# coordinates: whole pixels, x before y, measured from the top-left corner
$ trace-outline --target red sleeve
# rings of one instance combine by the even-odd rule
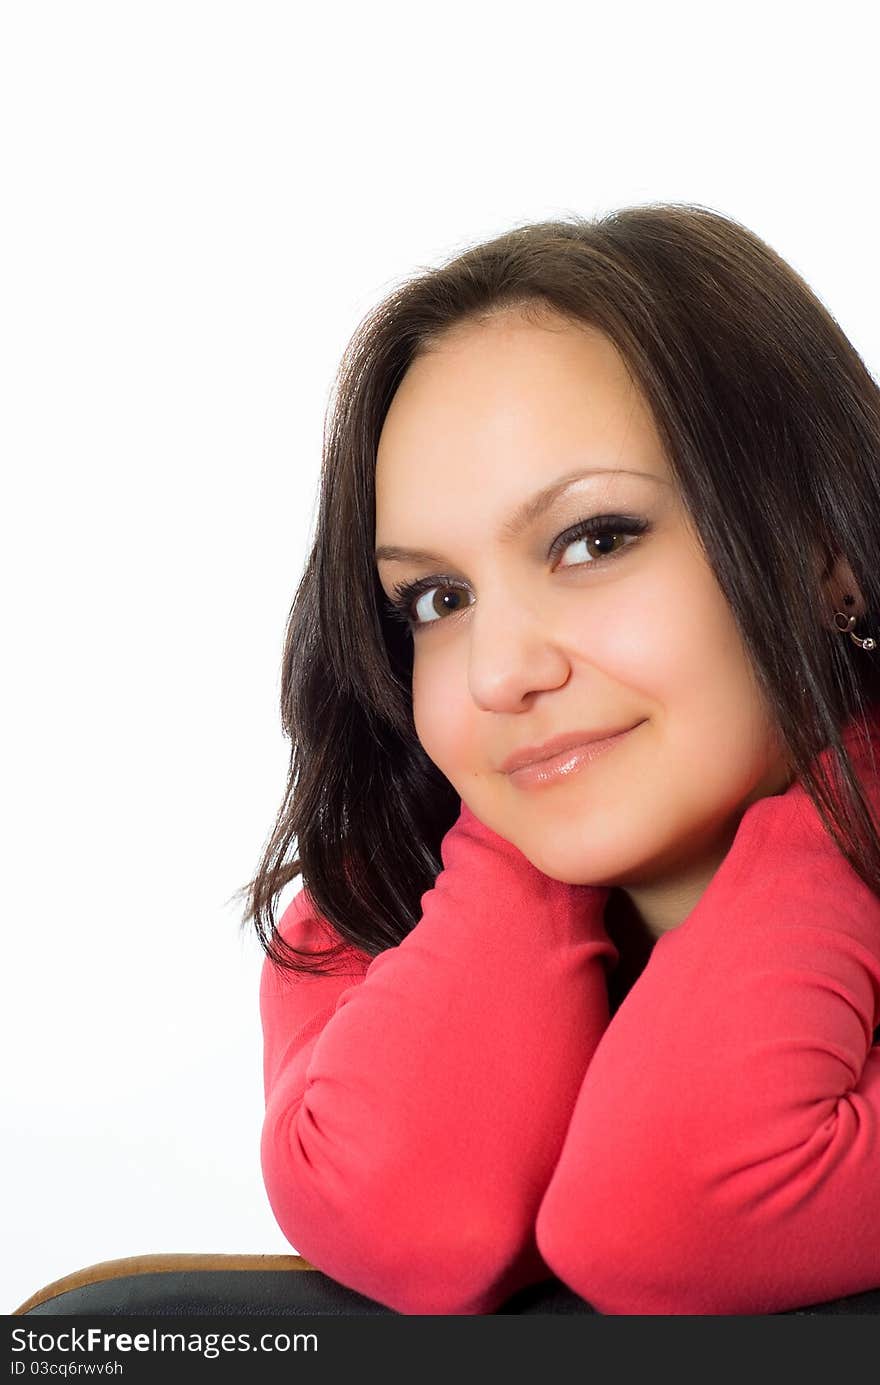
[[[402,942],[371,959],[351,950],[356,977],[288,977],[265,960],[261,984],[266,1110],[260,1154],[267,1193],[279,1225],[298,1253],[335,1280],[405,1314],[487,1314],[522,1287],[549,1277],[533,1236],[538,1207],[559,1155],[586,1065],[609,1019],[606,967],[619,957],[601,922],[608,890],[553,882],[465,808],[441,843],[442,869],[421,901],[422,917]],[[281,917],[282,931],[294,943],[317,935],[302,891]]]
[[[647,967],[608,1026],[583,1082],[561,1156],[537,1218],[536,1239],[548,1266],[601,1314],[756,1314],[791,1310],[880,1286],[880,1049],[871,1045],[880,1014],[880,902],[842,857],[804,790],[797,783],[784,794],[756,801],[743,816],[733,846],[686,922],[658,939]]]

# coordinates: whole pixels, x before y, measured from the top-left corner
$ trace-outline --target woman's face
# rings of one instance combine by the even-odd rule
[[[650,413],[611,342],[600,333],[553,318],[550,330],[510,314],[483,325],[459,328],[436,350],[413,361],[395,394],[381,434],[376,468],[376,545],[426,550],[436,559],[376,560],[385,595],[401,582],[428,576],[431,588],[414,598],[413,683],[414,722],[423,749],[479,819],[514,844],[540,871],[563,882],[624,887],[655,936],[684,919],[728,850],[745,807],[791,782],[735,624],[674,487]],[[632,728],[632,734],[583,769],[535,790],[522,787],[499,767],[512,752],[567,732]],[[580,476],[507,536],[502,528],[532,497],[573,472]],[[631,519],[644,528],[640,536],[613,522],[597,538],[565,534],[584,519],[602,515]]]

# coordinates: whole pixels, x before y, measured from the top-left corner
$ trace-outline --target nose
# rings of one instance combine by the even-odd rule
[[[531,693],[555,689],[564,685],[570,675],[571,665],[562,642],[553,627],[546,611],[524,597],[512,606],[509,588],[504,603],[485,601],[472,610],[469,629],[468,675],[471,694],[476,705],[485,710],[510,712],[519,709]]]

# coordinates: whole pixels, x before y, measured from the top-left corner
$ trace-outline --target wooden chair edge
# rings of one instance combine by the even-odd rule
[[[108,1260],[90,1265],[54,1281],[37,1291],[12,1312],[12,1316],[25,1314],[48,1300],[68,1291],[106,1280],[139,1274],[184,1271],[290,1271],[315,1270],[314,1266],[299,1255],[272,1254],[165,1253],[154,1253]]]

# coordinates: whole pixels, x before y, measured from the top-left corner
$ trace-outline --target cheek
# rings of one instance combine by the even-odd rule
[[[415,659],[412,681],[413,717],[417,736],[427,755],[447,777],[468,763],[474,764],[475,747],[472,740],[473,704],[469,702],[465,680],[448,670],[444,675],[442,662]]]
[[[756,681],[736,623],[712,573],[702,562],[685,562],[638,592],[638,603],[621,602],[619,627],[602,642],[604,669],[644,699],[644,706],[658,725],[657,753],[646,761],[646,788],[653,768],[658,794],[677,778],[679,802],[700,810],[737,801],[760,775],[778,750],[765,700]]]
[[[702,611],[695,611],[693,576],[689,588],[686,571],[660,570],[648,581],[641,579],[621,584],[604,594],[602,605],[597,600],[589,610],[587,622],[574,602],[568,621],[568,648],[578,651],[580,663],[594,678],[598,677],[630,693],[642,694],[647,706],[663,707],[679,695],[681,690],[692,686],[695,670],[706,667],[707,660],[703,652],[706,626]],[[598,693],[596,701],[613,708],[615,697]]]
[[[677,560],[658,563],[648,576],[618,586],[600,621],[591,624],[588,648],[581,639],[584,655],[626,687],[639,691],[671,716],[677,707],[689,711],[696,706],[708,706],[720,695],[722,701],[738,701],[752,676],[735,622],[715,579],[704,560],[682,541],[682,551]]]

